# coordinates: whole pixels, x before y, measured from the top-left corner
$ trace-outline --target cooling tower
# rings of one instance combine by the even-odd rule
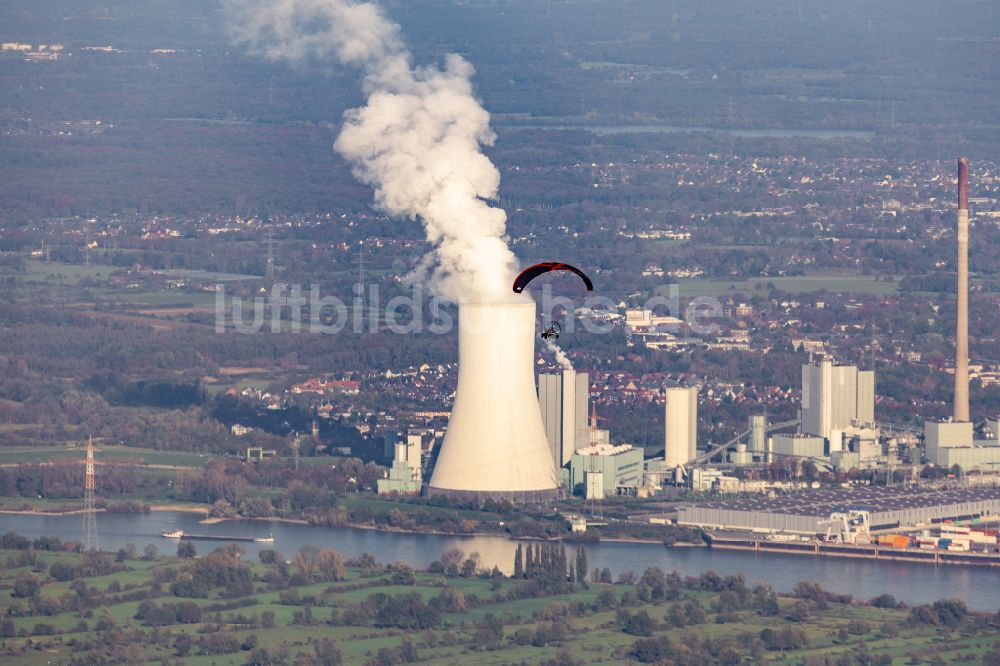
[[[427,493],[472,497],[489,497],[524,501],[557,496],[561,494],[535,391],[534,362],[535,302],[526,299],[500,305],[464,304],[459,309],[459,373],[455,400],[447,429]]]
[[[968,295],[968,243],[969,237],[968,184],[968,159],[961,156],[958,160],[958,188],[957,241],[958,252],[957,263],[957,307],[956,352],[954,384],[954,422],[968,422],[969,418]]]

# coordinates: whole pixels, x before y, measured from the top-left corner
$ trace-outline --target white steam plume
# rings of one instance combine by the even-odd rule
[[[497,196],[500,173],[480,149],[496,140],[489,126],[489,114],[475,98],[471,81],[473,66],[456,54],[447,55],[442,66],[416,67],[400,36],[399,26],[387,18],[376,4],[354,0],[224,0],[235,42],[270,59],[293,62],[331,58],[362,69],[366,106],[345,112],[343,128],[333,147],[352,165],[354,176],[374,189],[375,205],[389,215],[421,220],[435,253],[431,287],[438,293],[454,301],[496,302],[509,299],[517,261],[507,244],[505,211],[488,206],[483,199]]]
[[[544,341],[546,346],[553,354],[558,364],[565,370],[573,370],[572,364],[567,354],[554,342],[547,337]]]

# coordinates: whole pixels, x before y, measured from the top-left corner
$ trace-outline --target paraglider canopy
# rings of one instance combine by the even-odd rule
[[[579,269],[571,265],[558,262],[544,262],[529,267],[520,273],[515,280],[513,286],[514,293],[521,293],[526,286],[535,278],[542,274],[554,271],[569,271],[574,273],[582,279],[588,291],[593,291],[593,284],[589,277]]]

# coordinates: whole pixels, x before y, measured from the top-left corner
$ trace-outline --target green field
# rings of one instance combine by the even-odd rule
[[[203,468],[212,459],[226,460],[229,456],[189,452],[167,451],[112,445],[105,445],[95,441],[95,456],[98,462],[103,458],[132,461],[157,466]],[[82,460],[87,454],[82,444],[76,446],[54,447],[49,446],[29,447],[0,447],[0,465],[40,462],[56,459],[77,458]],[[309,466],[330,464],[336,460],[328,456],[301,456],[300,465]]]
[[[135,460],[146,464],[188,467],[204,467],[208,460],[223,457],[211,454],[206,454],[155,450],[111,445],[103,445],[98,442],[94,444],[98,460],[102,457]],[[0,464],[11,464],[31,462],[42,462],[58,458],[85,458],[85,449],[82,445],[74,447],[8,447],[0,448]]]
[[[50,263],[40,260],[26,260],[27,274],[26,281],[33,282],[53,283],[66,286],[79,284],[81,280],[88,278],[96,281],[107,282],[108,276],[120,268],[109,265],[96,265],[87,266],[79,264],[67,264],[54,261]]]
[[[85,663],[138,663],[180,658],[187,664],[301,663],[386,664],[413,662],[432,664],[584,664],[659,663],[884,664],[981,663],[1000,638],[1000,628],[992,615],[967,613],[960,605],[927,606],[920,609],[880,608],[830,597],[823,592],[778,598],[765,589],[750,589],[739,579],[709,575],[684,580],[653,572],[640,584],[583,584],[538,577],[532,580],[418,573],[383,566],[351,567],[313,583],[297,564],[253,564],[219,553],[203,560],[106,558],[99,563],[73,553],[0,549],[0,644],[6,664],[68,663],[74,657]],[[170,581],[210,581],[199,572],[211,571],[235,579],[245,574],[244,590],[237,592],[222,581],[205,582],[193,596]],[[153,615],[158,607],[187,603],[191,609],[186,617]],[[89,566],[90,574],[73,582],[65,576],[66,567]]]
[[[688,280],[679,283],[681,298],[690,298],[705,296],[713,296],[718,297],[736,293],[749,295],[758,294],[766,295],[772,288],[791,293],[807,293],[820,291],[883,295],[895,292],[898,288],[898,283],[877,280],[874,276],[799,276],[795,277],[779,277],[754,279],[738,281],[716,280]],[[656,289],[657,294],[669,296],[670,285],[665,285]]]
[[[191,292],[175,290],[163,290],[151,292],[133,292],[119,291],[114,294],[116,301],[137,306],[164,307],[172,306],[201,308],[214,307],[215,303],[215,295],[203,292]]]
[[[58,288],[64,293],[71,288],[79,288],[83,280],[88,279],[100,288],[100,297],[118,303],[138,306],[161,307],[171,306],[201,308],[215,307],[216,297],[214,293],[173,289],[161,289],[153,291],[136,291],[108,286],[109,275],[123,267],[104,264],[94,264],[90,266],[38,260],[26,260],[26,273],[21,274],[31,293]],[[175,278],[205,281],[228,282],[257,279],[256,276],[196,270],[176,270],[164,271],[163,275]]]

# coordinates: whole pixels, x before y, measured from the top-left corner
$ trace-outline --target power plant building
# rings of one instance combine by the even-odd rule
[[[970,422],[938,421],[927,421],[924,425],[925,454],[927,462],[943,468],[950,468],[957,465],[964,470],[1000,471],[1000,442],[996,439],[974,439],[974,425]]]
[[[604,479],[603,472],[597,471],[584,471],[584,480],[585,489],[584,496],[586,500],[602,499],[607,495],[604,483]]]
[[[759,456],[767,452],[767,419],[765,415],[750,415],[748,421],[749,438],[748,445],[748,449],[751,454]]]
[[[377,480],[377,494],[419,494],[422,484],[422,436],[418,434],[408,434],[406,442],[397,442],[395,446],[394,459],[387,478]]]
[[[842,430],[858,423],[874,423],[875,371],[860,371],[854,366],[838,366],[826,359],[817,364],[802,365],[802,432],[819,436],[825,439],[831,439],[835,430]]]
[[[777,434],[772,437],[772,453],[778,456],[789,456],[805,458],[819,458],[827,456],[825,439],[819,436],[803,434]]]
[[[644,471],[643,460],[643,450],[626,444],[615,446],[601,444],[584,447],[574,453],[570,462],[570,482],[572,490],[591,498],[595,491],[592,485],[598,477],[603,485],[603,496],[635,493],[642,484]]]
[[[499,304],[462,304],[459,309],[459,368],[456,395],[448,425],[427,492],[433,494],[527,501],[560,496],[561,491],[535,391],[535,303],[525,296],[516,301]]]
[[[589,408],[589,377],[587,373],[578,373],[572,370],[566,370],[559,374],[540,374],[538,378],[538,402],[553,463],[557,467],[562,467],[568,464],[575,450],[590,445],[587,423]]]
[[[670,467],[682,466],[696,457],[697,431],[697,405],[698,387],[671,387],[666,389],[665,424],[665,450],[664,457],[666,465]]]
[[[929,454],[927,459],[939,467],[950,468],[957,465],[964,470],[979,470],[985,472],[1000,472],[1000,446],[996,440],[977,440],[973,446],[961,447],[947,447],[938,449],[935,453],[933,459]]]

